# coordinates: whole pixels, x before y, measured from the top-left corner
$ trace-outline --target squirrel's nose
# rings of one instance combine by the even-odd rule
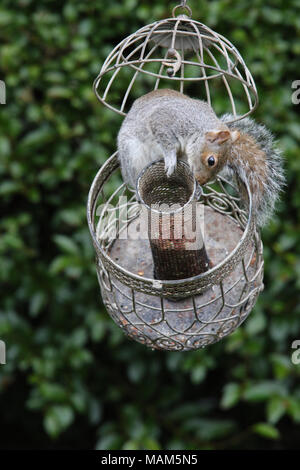
[[[203,175],[199,174],[195,174],[195,178],[200,185],[204,185],[207,181],[207,180]]]

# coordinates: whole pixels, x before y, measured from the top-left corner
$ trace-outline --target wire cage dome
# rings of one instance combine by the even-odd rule
[[[234,116],[227,122],[233,122],[250,114],[257,107],[258,97],[254,80],[241,55],[234,45],[224,37],[203,24],[191,18],[191,9],[186,5],[179,5],[173,9],[173,17],[155,22],[145,26],[129,36],[119,43],[108,56],[94,82],[94,91],[99,101],[112,110],[124,116],[142,88],[147,92],[161,88],[171,88],[193,97],[205,100],[217,111],[230,113]],[[176,16],[180,11],[185,13]]]
[[[190,351],[215,343],[235,330],[249,315],[263,287],[263,247],[252,210],[252,196],[248,184],[244,188],[249,201],[246,206],[241,202],[239,188],[245,183],[228,181],[220,176],[197,192],[193,186],[194,176],[178,164],[176,170],[181,183],[186,183],[186,196],[199,204],[203,211],[203,247],[196,253],[188,253],[183,239],[154,240],[148,231],[148,239],[132,236],[140,231],[142,211],[156,181],[160,181],[156,195],[159,200],[168,194],[168,182],[163,181],[163,170],[151,166],[146,168],[140,193],[129,188],[121,180],[117,151],[105,162],[96,175],[89,193],[87,211],[89,228],[96,254],[96,267],[103,301],[111,317],[129,337],[153,349],[176,351]],[[107,58],[94,82],[94,91],[100,102],[124,117],[135,99],[152,90],[170,88],[207,101],[217,113],[229,113],[227,122],[234,122],[252,113],[259,102],[254,80],[238,50],[225,38],[203,24],[191,18],[191,11],[184,1],[173,9],[172,17],[143,27],[117,45]],[[174,192],[174,184],[170,197],[184,196],[183,185]]]

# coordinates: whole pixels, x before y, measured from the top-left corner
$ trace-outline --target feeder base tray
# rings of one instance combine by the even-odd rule
[[[258,244],[254,237],[243,259],[224,280],[199,295],[181,300],[173,301],[169,299],[147,294],[133,290],[111,276],[111,290],[102,287],[102,294],[104,302],[111,316],[122,329],[132,338],[155,349],[176,350],[180,351],[197,349],[216,342],[236,329],[245,319],[253,307],[262,287],[263,268],[262,257]],[[237,223],[227,215],[218,212],[205,205],[204,219],[205,223],[204,243],[212,266],[216,266],[226,258],[239,242],[243,233]],[[149,240],[121,239],[117,238],[110,249],[109,255],[114,261],[127,270],[135,274],[149,278],[153,278],[153,263]],[[139,219],[135,219],[130,224],[139,224]]]

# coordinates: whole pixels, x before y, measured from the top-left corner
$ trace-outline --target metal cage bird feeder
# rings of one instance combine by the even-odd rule
[[[116,177],[120,170],[116,151],[101,167],[92,184],[88,199],[88,222],[96,254],[97,273],[104,303],[111,317],[129,337],[154,349],[185,351],[201,348],[218,341],[235,330],[250,313],[263,286],[263,255],[262,244],[252,211],[252,197],[249,187],[245,187],[248,198],[247,211],[240,200],[236,185],[220,176],[197,192],[189,175],[183,167],[178,169],[181,183],[186,182],[187,198],[197,200],[201,211],[203,245],[194,253],[182,252],[182,242],[176,251],[177,238],[161,243],[160,238],[140,237],[144,211],[152,211],[149,207],[149,188],[153,189],[153,176],[156,172],[156,182],[161,174],[152,165],[143,172],[139,179],[138,191],[131,190]],[[184,2],[173,10],[173,17],[147,25],[125,39],[113,50],[104,63],[94,83],[94,89],[99,101],[123,116],[136,97],[135,89],[148,91],[166,87],[197,95],[214,107],[213,100],[225,95],[228,99],[228,105],[224,111],[233,113],[234,121],[249,115],[257,106],[258,100],[254,81],[238,50],[226,39],[203,24],[191,19],[191,11]],[[160,203],[164,193],[158,184],[159,191],[153,196]],[[116,99],[120,93],[120,82],[124,87],[121,101]],[[179,277],[168,273],[182,273]],[[185,14],[176,15],[181,9]]]

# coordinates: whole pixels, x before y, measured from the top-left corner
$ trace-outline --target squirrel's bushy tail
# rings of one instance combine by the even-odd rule
[[[232,130],[236,129],[243,135],[249,135],[255,142],[261,151],[265,152],[265,156],[263,167],[263,172],[251,168],[250,171],[246,161],[244,166],[243,155],[236,154],[241,151],[239,147],[235,148],[234,166],[229,164],[224,170],[232,177],[237,175],[243,180],[247,177],[253,192],[254,210],[256,217],[257,224],[261,226],[265,225],[271,217],[274,211],[275,205],[285,184],[285,179],[283,165],[283,156],[271,132],[263,125],[256,123],[252,118],[244,118],[227,126]],[[230,114],[225,114],[220,119],[225,122],[234,119],[234,116]]]

